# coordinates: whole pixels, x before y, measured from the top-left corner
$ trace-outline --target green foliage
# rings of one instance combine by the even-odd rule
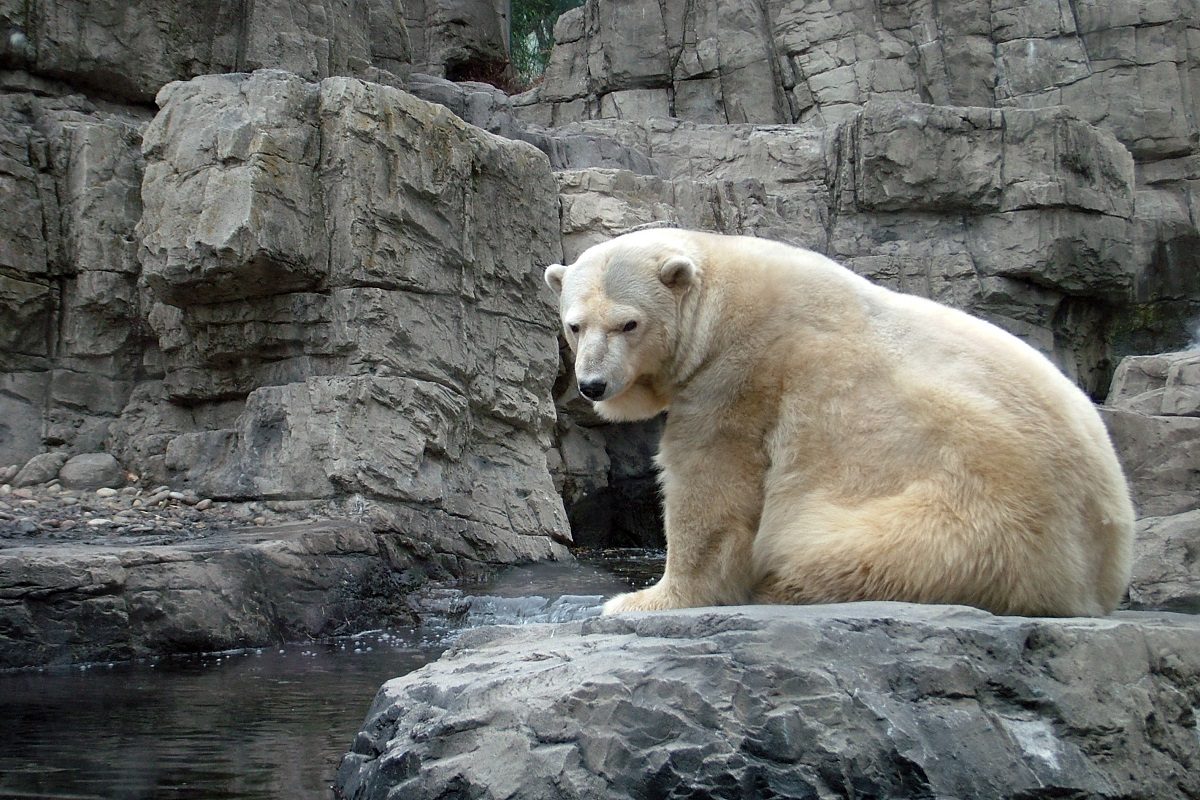
[[[583,0],[511,0],[511,25],[510,44],[511,58],[521,83],[528,85],[537,81],[547,67],[553,42],[553,27],[559,16],[567,10],[582,5]]]

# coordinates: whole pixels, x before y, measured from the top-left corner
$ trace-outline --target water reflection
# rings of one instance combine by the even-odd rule
[[[218,656],[163,660],[157,663],[0,675],[0,797],[93,798],[195,798],[199,800],[326,797],[336,763],[363,717],[380,682],[424,665],[443,649],[387,634],[319,646],[291,647]]]
[[[269,648],[137,664],[105,665],[0,675],[0,798],[59,798],[241,800],[327,798],[334,770],[362,721],[380,684],[435,659],[455,631],[466,626],[574,619],[595,615],[605,596],[652,583],[662,571],[662,552],[584,553],[578,563],[533,565],[511,569],[473,585],[430,592],[424,599],[428,623],[419,630],[375,632],[326,643]]]

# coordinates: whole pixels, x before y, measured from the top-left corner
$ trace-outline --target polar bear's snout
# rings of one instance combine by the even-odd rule
[[[607,381],[603,380],[588,380],[590,381],[580,382],[579,387],[580,394],[585,398],[592,401],[598,401],[602,399],[607,388]]]

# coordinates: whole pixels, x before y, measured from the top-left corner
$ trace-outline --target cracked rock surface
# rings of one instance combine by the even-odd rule
[[[361,800],[458,796],[536,799],[607,797],[1061,797],[1185,798],[1200,795],[1200,759],[1196,746],[1200,680],[1200,618],[1122,612],[1109,619],[1034,619],[999,617],[964,607],[866,603],[811,607],[744,607],[630,615],[561,625],[482,630],[466,636],[456,649],[431,666],[384,684],[338,774],[336,796]]]

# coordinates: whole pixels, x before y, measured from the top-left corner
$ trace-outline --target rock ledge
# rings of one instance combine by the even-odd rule
[[[658,797],[1195,797],[1200,795],[1197,712],[1200,701],[1200,619],[1179,615],[1124,612],[1107,619],[1033,619],[995,616],[963,607],[865,603],[848,605],[707,609],[591,620],[567,625],[484,629],[469,634],[443,660],[384,685],[339,773],[335,792],[342,798],[508,797],[512,798]]]

